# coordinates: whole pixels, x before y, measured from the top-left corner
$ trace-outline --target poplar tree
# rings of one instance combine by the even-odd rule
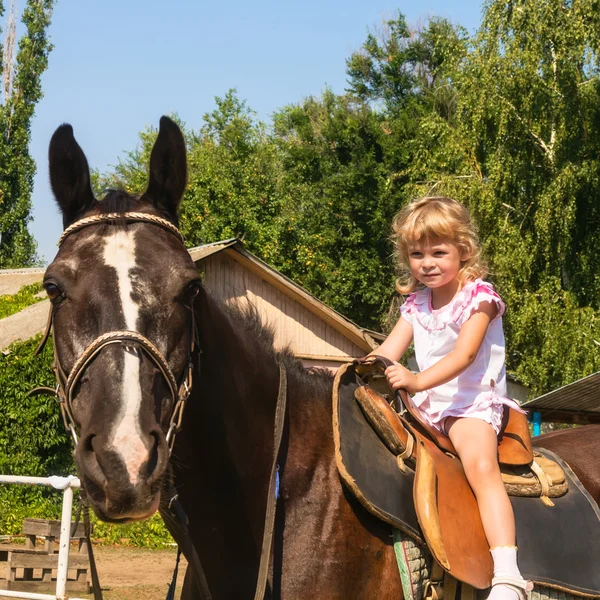
[[[31,124],[36,103],[42,98],[41,76],[48,66],[48,55],[52,48],[47,33],[50,23],[54,0],[28,0],[21,16],[26,31],[16,44],[16,17],[13,0],[11,4],[4,43],[1,47],[3,84],[0,99],[0,268],[30,266],[36,262],[36,244],[28,229],[28,224],[31,220],[31,196],[36,168],[29,151]],[[4,6],[0,0],[0,16],[4,15]]]

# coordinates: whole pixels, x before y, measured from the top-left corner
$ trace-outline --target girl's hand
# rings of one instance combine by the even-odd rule
[[[385,370],[385,374],[392,389],[396,390],[401,389],[405,389],[409,394],[413,394],[417,392],[422,391],[419,385],[418,375],[414,374],[403,366],[399,364],[396,364],[389,367]]]

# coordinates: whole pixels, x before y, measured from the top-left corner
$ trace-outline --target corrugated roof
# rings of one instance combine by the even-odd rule
[[[383,332],[379,332],[366,328],[362,328],[364,332],[365,332],[369,335],[380,344],[381,343],[387,338],[387,334],[381,333]]]
[[[194,262],[221,251],[236,244],[239,240],[235,237],[230,239],[216,242],[195,247],[188,250]]]
[[[42,280],[45,268],[22,268],[20,269],[0,270],[0,295],[11,295],[17,293],[24,285],[28,285]]]
[[[584,413],[600,413],[600,372],[598,372],[536,398],[523,404],[523,409],[537,409],[543,411],[561,411]]]
[[[7,275],[7,276],[11,275],[20,274],[41,274],[45,273],[46,267],[32,267],[28,268],[22,267],[24,268],[10,269],[0,269],[0,276]]]

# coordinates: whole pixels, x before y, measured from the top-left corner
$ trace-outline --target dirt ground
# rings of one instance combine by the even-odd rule
[[[124,548],[95,546],[94,549],[104,600],[164,600],[172,577],[176,559],[176,550],[151,550],[132,548]],[[183,578],[187,564],[183,556],[180,565],[176,599],[179,600]],[[74,597],[93,598],[93,595],[83,595],[75,592]],[[0,590],[0,599],[6,598]],[[42,593],[54,593],[50,589]]]
[[[95,547],[94,554],[96,559],[100,582],[102,587],[104,600],[164,600],[171,581],[176,560],[176,550],[150,550],[134,548]],[[179,570],[177,599],[179,599],[187,562],[182,556]],[[94,598],[90,595],[84,598]]]

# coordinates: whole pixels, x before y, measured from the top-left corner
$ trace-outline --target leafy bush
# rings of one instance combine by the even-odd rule
[[[51,369],[52,353],[48,345],[38,358],[33,353],[41,336],[26,342],[17,342],[9,348],[9,353],[0,355],[0,412],[3,416],[0,426],[0,473],[5,474],[34,476],[61,475],[74,471],[70,443],[64,429],[56,399],[42,395],[26,397],[27,392],[39,385],[55,386]],[[60,514],[60,495],[51,490],[35,486],[1,485],[0,490],[0,531],[4,534],[15,534],[20,532],[24,517],[57,518]]]

